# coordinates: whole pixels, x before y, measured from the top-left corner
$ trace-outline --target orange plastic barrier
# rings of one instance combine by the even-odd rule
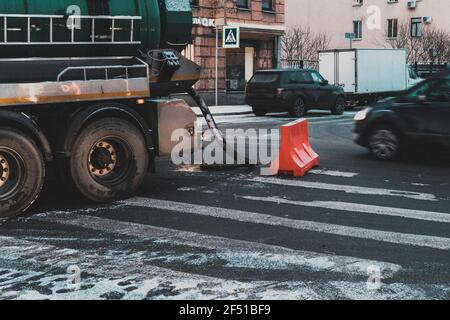
[[[319,165],[320,159],[319,155],[313,150],[309,142],[308,120],[302,119],[281,127],[280,153],[278,159],[273,162],[269,172],[274,175],[281,174],[292,174],[296,177],[301,177],[307,174],[308,171]]]

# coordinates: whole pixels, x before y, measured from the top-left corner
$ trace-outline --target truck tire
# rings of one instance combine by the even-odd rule
[[[131,197],[141,185],[147,172],[149,156],[143,134],[132,124],[125,120],[118,118],[104,118],[88,125],[75,140],[70,161],[70,170],[73,182],[77,190],[88,199],[98,203],[106,203]]]
[[[294,103],[294,104],[291,108],[290,112],[289,112],[292,117],[300,118],[306,115],[307,109],[304,100],[301,98],[297,98]]]
[[[338,97],[336,100],[335,104],[331,110],[334,115],[343,115],[345,111],[346,107],[345,99],[341,97]]]
[[[40,194],[45,180],[45,164],[43,156],[41,152],[34,141],[26,135],[13,129],[7,128],[0,128],[0,218],[13,217],[23,212],[30,207]]]

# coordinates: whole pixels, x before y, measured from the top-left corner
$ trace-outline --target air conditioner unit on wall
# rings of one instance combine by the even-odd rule
[[[417,0],[409,0],[407,3],[409,9],[413,9],[417,7]]]
[[[423,17],[423,22],[427,24],[433,23],[432,22],[432,17],[430,16],[427,16]]]

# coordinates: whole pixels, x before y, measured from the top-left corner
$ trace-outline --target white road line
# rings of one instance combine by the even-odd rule
[[[316,121],[309,121],[308,123],[311,125],[331,124],[333,123],[338,124],[344,121],[348,122],[348,120],[347,118],[343,118],[341,119],[330,120]]]
[[[135,237],[143,239],[156,239],[180,245],[211,250],[220,251],[219,255],[225,260],[229,260],[229,263],[252,268],[247,262],[255,262],[254,267],[258,265],[270,270],[270,266],[289,265],[308,268],[314,271],[338,272],[352,274],[365,275],[369,266],[376,265],[383,271],[384,277],[390,277],[395,273],[401,270],[401,266],[394,264],[371,260],[350,257],[330,255],[286,248],[278,246],[207,235],[186,231],[156,227],[148,225],[69,213],[47,213],[34,218],[38,220],[85,228],[103,232]]]
[[[339,126],[353,126],[354,124],[354,122],[352,121],[350,122],[344,122],[336,124]]]
[[[313,170],[309,171],[310,174],[323,175],[337,177],[351,178],[355,177],[359,175],[358,173],[348,172],[342,172],[344,171],[317,169],[319,170]]]
[[[226,219],[241,222],[283,227],[300,230],[304,230],[343,236],[377,241],[390,243],[446,250],[450,249],[450,238],[400,233],[337,225],[310,221],[291,219],[253,212],[206,206],[184,203],[146,198],[135,198],[124,201],[120,203],[130,206],[140,207],[164,210],[174,212]]]
[[[292,180],[269,177],[256,177],[248,180],[253,182],[286,186],[333,191],[341,191],[347,193],[369,195],[386,196],[403,197],[417,200],[432,201],[438,201],[435,195],[427,193],[423,193],[408,191],[378,188],[372,188],[359,186],[331,184],[316,182],[310,182],[299,180]]]
[[[301,201],[295,201],[274,197],[269,197],[239,196],[239,197],[247,200],[268,202],[280,204],[285,204],[306,207],[321,208],[342,211],[365,213],[385,216],[402,217],[402,218],[415,219],[426,221],[450,223],[450,214],[435,212],[397,208],[363,204],[334,201],[313,201],[309,202]]]

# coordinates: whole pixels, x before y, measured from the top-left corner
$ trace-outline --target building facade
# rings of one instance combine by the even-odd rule
[[[286,0],[286,21],[287,27],[298,26],[308,27],[315,32],[327,34],[331,37],[330,48],[336,49],[349,48],[350,40],[345,38],[345,33],[354,33],[356,37],[351,44],[356,48],[380,48],[389,46],[389,42],[398,37],[400,26],[406,24],[410,30],[412,36],[420,36],[424,29],[432,27],[450,32],[450,0]]]
[[[246,83],[256,70],[273,68],[277,67],[281,56],[281,37],[285,31],[285,0],[191,0],[194,17],[193,43],[183,53],[202,67],[202,77],[196,88],[207,97],[208,102],[213,102],[216,89],[216,31],[219,40],[218,53],[218,78],[217,85],[219,93],[219,104],[236,103],[242,103]],[[240,47],[236,49],[222,49],[222,30],[224,25],[240,27]]]

